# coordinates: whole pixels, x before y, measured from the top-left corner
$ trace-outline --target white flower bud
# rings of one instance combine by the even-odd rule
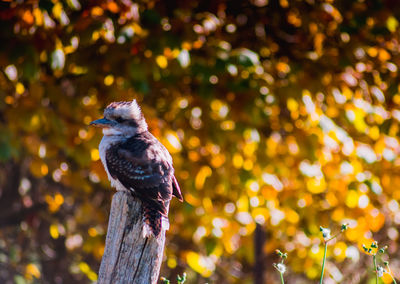
[[[286,266],[282,263],[275,264],[274,262],[274,266],[280,273],[284,274],[286,271]]]
[[[322,228],[322,229],[321,231],[324,239],[329,239],[331,236],[331,232],[329,228]]]
[[[379,265],[377,267],[377,271],[378,277],[383,277],[383,274],[386,273],[386,269]]]

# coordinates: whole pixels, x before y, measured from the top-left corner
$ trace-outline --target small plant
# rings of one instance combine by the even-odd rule
[[[162,277],[160,279],[162,283],[163,284],[170,284],[170,280],[166,279],[168,278]]]
[[[185,272],[181,275],[183,276],[177,275],[177,284],[184,284],[186,281],[186,274]],[[161,277],[162,284],[170,284],[171,282],[167,278],[163,277]]]
[[[363,244],[363,248],[365,252],[373,257],[373,261],[375,277],[375,283],[378,284],[379,278],[383,277],[384,273],[388,273],[392,279],[393,283],[397,284],[397,283],[390,268],[389,263],[388,261],[382,261],[381,257],[384,255],[387,250],[387,248],[389,247],[385,246],[379,249],[377,241],[373,241],[369,247],[368,247]],[[382,266],[377,264],[377,256],[381,262],[383,262],[384,266]]]
[[[348,224],[342,224],[341,229],[338,233],[333,236],[331,236],[331,232],[329,228],[324,228],[321,226],[320,225],[320,230],[322,234],[324,245],[324,253],[322,266],[321,273],[320,282],[318,283],[322,284],[324,273],[326,259],[328,243],[332,240],[339,236],[342,233],[348,229]]]
[[[177,282],[178,284],[182,284],[186,282],[186,274],[185,272],[181,275],[183,276],[177,275]]]
[[[394,284],[398,284],[397,283],[394,277],[389,265],[389,261],[384,261],[384,264],[387,269],[387,273],[391,276],[392,279]]]
[[[284,263],[287,257],[287,253],[283,253],[279,250],[276,250],[276,252],[280,258],[281,259],[279,263],[273,263],[274,268],[280,273],[280,275],[281,283],[284,284],[284,280],[283,275],[286,271],[286,267]]]

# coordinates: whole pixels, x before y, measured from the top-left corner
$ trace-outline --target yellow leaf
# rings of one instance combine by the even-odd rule
[[[171,256],[169,256],[167,260],[167,264],[169,268],[173,269],[177,266],[177,262],[175,257]]]
[[[393,283],[393,279],[390,273],[388,272],[384,272],[383,276],[381,277],[382,281],[386,284]]]
[[[340,241],[335,244],[333,251],[335,257],[337,261],[341,262],[342,261],[346,258],[346,252],[347,246],[344,242]]]
[[[189,138],[188,145],[191,148],[195,148],[199,146],[200,144],[200,139],[196,136],[192,136]]]
[[[180,50],[176,48],[172,50],[172,55],[171,53],[172,57],[173,58],[177,58],[179,56],[180,52]]]
[[[203,206],[206,212],[212,212],[213,208],[213,206],[212,202],[210,198],[204,198],[203,201]]]
[[[225,155],[221,154],[215,154],[217,155],[213,155],[211,162],[211,164],[214,168],[218,168],[222,166],[225,162]]]
[[[350,208],[354,208],[356,207],[358,203],[359,197],[358,193],[354,190],[349,190],[349,192],[348,192],[345,200],[345,204]]]
[[[97,236],[98,232],[97,232],[96,228],[92,227],[88,229],[88,232],[89,236],[93,237]]]
[[[24,85],[22,83],[18,82],[16,85],[16,93],[20,95],[24,93],[25,89]]]
[[[43,176],[44,176],[48,174],[48,166],[46,164],[42,164],[40,168],[41,174]]]
[[[369,226],[370,230],[374,232],[378,232],[383,226],[385,222],[385,216],[376,209],[373,209],[369,214],[369,221],[370,219]]]
[[[200,156],[198,152],[196,151],[189,151],[188,156],[190,160],[195,162],[199,160],[200,158]]]
[[[337,197],[334,192],[329,191],[326,195],[326,199],[331,207],[335,207],[338,203]]]
[[[375,47],[370,47],[367,51],[368,55],[372,57],[376,57],[378,54],[378,49]]]
[[[257,207],[252,210],[252,216],[256,221],[259,218],[261,218],[265,220],[269,218],[270,214],[269,209],[268,209],[264,207]]]
[[[188,252],[186,256],[186,260],[188,264],[192,269],[200,274],[204,277],[210,277],[215,269],[215,265],[211,258],[205,257],[198,254],[195,252],[191,251],[189,252]]]
[[[380,134],[379,128],[376,126],[374,126],[370,128],[368,134],[371,138],[371,139],[376,140],[379,138]]]
[[[185,201],[187,202],[193,206],[198,207],[200,204],[200,200],[191,194],[189,193],[185,193]]]
[[[33,24],[34,20],[34,18],[30,10],[26,10],[23,14],[22,18],[26,23],[30,25]]]
[[[351,241],[354,241],[358,239],[359,237],[359,233],[361,233],[357,230],[353,229],[351,230],[347,230],[345,233],[347,239]]]
[[[249,208],[249,202],[247,196],[243,195],[237,200],[237,207],[239,212],[248,212]]]
[[[54,198],[49,195],[47,195],[45,196],[45,200],[48,205],[49,209],[50,212],[54,212],[58,211],[60,206],[63,204],[64,200],[63,196],[61,194],[57,193]]]
[[[298,110],[299,105],[297,101],[295,99],[291,98],[290,97],[287,101],[287,108],[292,112],[297,112]]]
[[[96,161],[100,159],[99,153],[98,149],[91,149],[91,157],[92,161]]]
[[[326,183],[324,178],[323,177],[321,178],[308,178],[306,184],[307,182],[307,188],[310,192],[315,194],[323,192],[326,190]]]
[[[54,224],[52,224],[49,229],[50,234],[53,239],[58,239],[59,235],[58,228],[58,226]]]
[[[396,31],[399,24],[397,20],[394,16],[390,16],[387,20],[386,25],[389,31],[394,32]]]
[[[104,84],[107,86],[109,86],[113,84],[114,80],[114,76],[110,74],[111,75],[107,75],[104,79]]]
[[[87,263],[83,262],[80,262],[79,265],[80,270],[84,273],[87,274],[90,270],[90,268]]]
[[[166,57],[162,55],[160,55],[156,57],[156,63],[158,64],[160,68],[164,69],[168,66],[168,62]]]
[[[96,281],[97,279],[98,278],[96,273],[92,271],[88,264],[84,262],[80,262],[79,265],[80,270],[92,281]]]
[[[289,209],[285,212],[286,217],[285,219],[289,222],[294,224],[298,223],[300,218],[299,219],[299,215],[293,210]]]
[[[27,274],[27,278],[32,278],[32,276],[38,279],[39,279],[41,275],[40,271],[36,265],[32,263],[31,263],[26,266],[26,270],[25,273]]]
[[[61,3],[59,2],[57,3],[53,6],[52,12],[55,17],[55,18],[59,19],[61,16],[62,10],[63,12],[63,7]]]
[[[212,172],[211,168],[207,166],[203,166],[199,171],[197,175],[196,174],[195,183],[195,188],[198,189],[202,189],[204,185],[205,181],[207,177],[211,176]]]
[[[92,36],[92,40],[95,41],[99,39],[100,37],[100,33],[97,31],[93,31]]]
[[[98,277],[96,273],[93,271],[89,271],[87,274],[87,275],[89,279],[89,280],[93,281],[97,281]]]
[[[391,57],[391,56],[385,49],[381,49],[380,48],[378,57],[380,61],[386,61],[390,59]]]
[[[232,160],[233,166],[238,169],[242,167],[243,163],[243,158],[239,153],[235,153]]]
[[[279,72],[286,73],[290,72],[290,67],[287,63],[283,62],[278,62],[276,66],[276,68],[278,71]]]
[[[139,24],[135,23],[132,23],[132,27],[135,33],[135,34],[140,35],[141,35],[145,36],[147,33],[142,28]]]
[[[233,130],[235,127],[235,122],[231,120],[225,120],[227,121],[223,121],[220,126],[221,126],[221,129],[224,130]]]
[[[91,12],[92,16],[99,16],[103,15],[104,12],[103,9],[97,6],[96,6],[92,8]]]
[[[366,131],[367,125],[364,120],[365,113],[360,109],[355,109],[354,112],[355,115],[354,122],[353,122],[355,127],[358,131],[363,133]]]
[[[186,41],[184,42],[183,42],[181,46],[182,46],[182,49],[191,50],[192,46],[192,44]]]
[[[34,10],[33,8],[33,13],[35,20],[37,26],[42,26],[43,24],[43,15],[40,9],[39,8],[35,8]]]
[[[253,143],[246,143],[243,149],[243,151],[244,155],[248,157],[253,156],[255,151],[257,150],[258,146],[256,142],[251,142]]]
[[[254,164],[252,160],[248,159],[246,159],[243,164],[243,168],[248,171],[252,170]]]
[[[319,272],[316,267],[311,267],[307,269],[306,270],[305,272],[307,276],[311,279],[316,278],[316,276],[317,276]]]
[[[317,33],[314,38],[314,47],[317,54],[320,55],[322,54],[323,44],[325,37],[325,35],[321,33]]]
[[[171,154],[172,153],[177,153],[181,151],[182,150],[182,146],[176,133],[177,132],[172,131],[168,131],[165,136],[166,140],[164,144]]]
[[[114,2],[108,2],[107,5],[108,10],[113,13],[117,13],[119,10],[119,6]]]
[[[63,204],[64,202],[64,197],[59,193],[57,193],[54,198],[54,202],[59,206]]]
[[[333,211],[332,216],[332,220],[337,221],[335,222],[339,222],[345,217],[343,208],[337,208]]]

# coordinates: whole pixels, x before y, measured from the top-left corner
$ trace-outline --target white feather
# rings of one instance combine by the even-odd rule
[[[151,227],[146,222],[145,217],[143,220],[143,229],[142,234],[143,238],[149,237],[153,235],[153,233]],[[163,216],[162,219],[161,231],[165,231],[169,230],[170,225],[169,222],[168,218],[167,218]]]
[[[117,191],[129,191],[128,189],[121,184],[119,180],[113,178],[109,172],[106,161],[106,150],[112,145],[118,142],[120,142],[121,138],[120,136],[110,136],[104,135],[100,143],[99,147],[99,151],[100,157],[106,172],[109,180],[110,180],[111,184],[112,187],[116,188]]]
[[[169,230],[170,224],[168,218],[167,218],[163,216],[162,219],[162,229],[166,231],[167,230]]]
[[[143,222],[143,229],[142,234],[143,238],[150,237],[152,234],[152,230],[148,224],[144,221]]]
[[[113,114],[116,116],[126,119],[131,119],[140,120],[142,116],[141,108],[140,108],[135,99],[129,104],[127,104],[119,106],[113,110]]]
[[[103,130],[102,131],[105,136],[115,136],[120,135],[123,133],[114,128],[103,128]]]

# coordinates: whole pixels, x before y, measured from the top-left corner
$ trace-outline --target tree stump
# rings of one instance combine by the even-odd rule
[[[146,237],[143,236],[143,212],[141,202],[135,198],[128,192],[118,191],[113,196],[106,240],[105,250],[100,267],[98,283],[101,284],[135,283],[142,284],[150,284],[157,283],[161,266],[165,241],[165,230],[162,231],[156,239],[153,235]]]

